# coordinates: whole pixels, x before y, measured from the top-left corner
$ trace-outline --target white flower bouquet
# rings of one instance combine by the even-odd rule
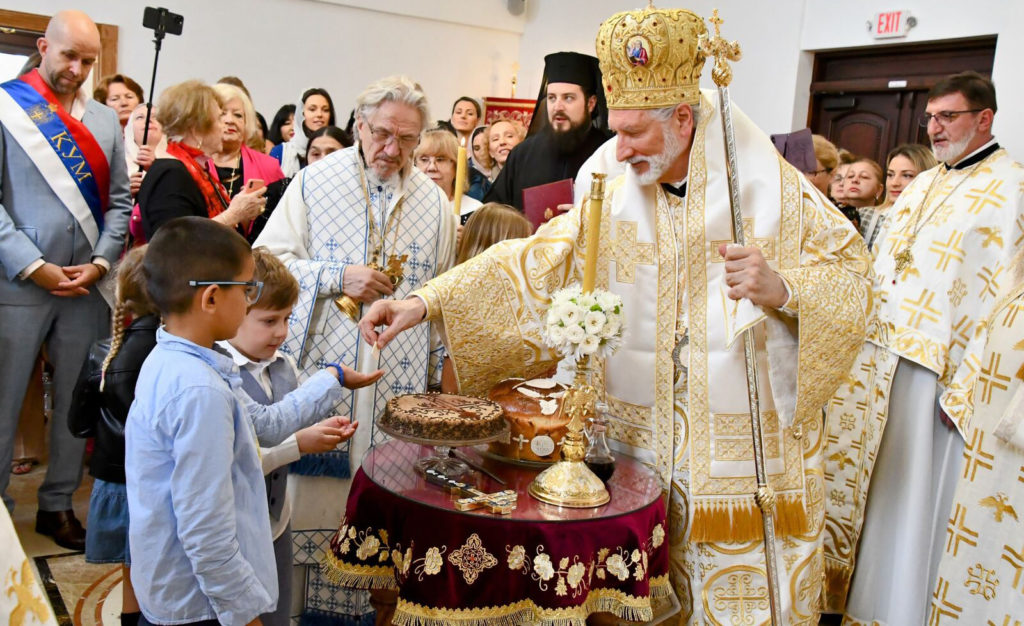
[[[555,292],[546,317],[544,333],[544,342],[565,357],[570,357],[575,361],[584,356],[596,355],[604,357],[610,356],[620,344],[623,327],[623,304],[620,296],[600,289],[584,294],[579,283]]]

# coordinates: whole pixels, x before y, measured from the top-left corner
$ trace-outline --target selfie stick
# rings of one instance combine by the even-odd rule
[[[164,17],[169,11],[163,8],[159,8],[160,19],[154,29],[154,39],[155,51],[153,69],[149,94],[142,146],[145,146],[148,140],[148,135],[149,127],[153,105],[153,97],[159,56],[163,39],[166,33],[166,25]],[[140,164],[138,172],[142,172],[144,168]]]

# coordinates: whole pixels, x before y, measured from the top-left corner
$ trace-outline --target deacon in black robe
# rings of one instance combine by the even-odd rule
[[[484,202],[501,202],[523,211],[523,190],[532,187],[575,177],[580,168],[593,152],[612,135],[607,129],[607,109],[601,88],[601,76],[597,58],[573,52],[560,52],[545,56],[545,74],[528,137],[510,152],[506,162],[490,190],[484,198]]]

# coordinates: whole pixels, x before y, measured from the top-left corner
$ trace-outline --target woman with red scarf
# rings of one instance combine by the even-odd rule
[[[137,198],[141,213],[143,232],[148,241],[166,221],[185,216],[204,216],[237,229],[244,234],[266,207],[265,187],[245,189],[232,199],[220,183],[211,177],[206,164],[211,155],[221,150],[222,131],[220,118],[222,103],[213,88],[194,79],[171,87],[163,92],[157,106],[160,121],[168,138],[167,153],[171,158],[156,159],[144,179]]]

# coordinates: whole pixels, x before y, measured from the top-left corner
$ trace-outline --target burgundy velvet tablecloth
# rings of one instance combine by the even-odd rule
[[[620,457],[608,486],[612,501],[595,509],[570,509],[545,504],[531,498],[525,491],[537,472],[486,459],[484,465],[509,483],[506,488],[474,472],[479,487],[487,493],[507,488],[519,492],[518,507],[510,516],[455,511],[449,495],[420,478],[413,470],[414,461],[431,453],[429,448],[392,440],[370,451],[353,481],[343,523],[333,540],[324,565],[332,579],[342,585],[366,589],[397,589],[399,596],[395,616],[396,624],[500,624],[535,623],[565,625],[584,624],[588,614],[607,611],[627,620],[645,621],[652,619],[652,601],[671,597],[665,506],[656,475],[632,459]],[[466,449],[475,460],[480,456]]]

